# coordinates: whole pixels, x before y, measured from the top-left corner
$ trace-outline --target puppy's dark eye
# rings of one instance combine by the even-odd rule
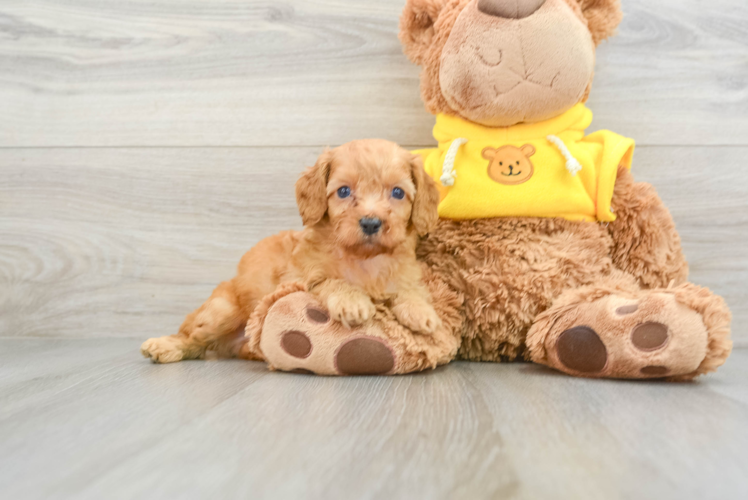
[[[343,199],[348,198],[351,194],[351,189],[347,186],[342,186],[344,187],[340,187],[337,191],[339,198]]]
[[[392,197],[396,199],[401,200],[405,197],[405,193],[403,189],[395,187],[392,192]]]

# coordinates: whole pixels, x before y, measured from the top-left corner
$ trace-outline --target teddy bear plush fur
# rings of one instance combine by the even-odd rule
[[[522,360],[543,364],[575,376],[610,378],[662,378],[685,381],[718,368],[730,354],[730,313],[722,298],[687,281],[688,267],[672,217],[651,185],[635,181],[627,165],[620,164],[609,207],[616,220],[605,223],[545,217],[508,217],[465,220],[441,219],[436,229],[419,243],[418,252],[435,307],[444,325],[432,336],[414,334],[398,324],[385,304],[379,304],[374,321],[350,331],[319,314],[320,304],[299,284],[287,285],[263,301],[248,325],[249,347],[257,359],[266,359],[273,369],[323,374],[406,373],[431,368],[455,359],[492,362]],[[551,119],[586,101],[592,84],[596,45],[613,34],[621,19],[619,0],[408,0],[401,19],[400,37],[406,56],[422,67],[421,90],[428,111],[496,129]],[[313,355],[302,359],[289,354],[282,346],[285,333],[304,331]]]

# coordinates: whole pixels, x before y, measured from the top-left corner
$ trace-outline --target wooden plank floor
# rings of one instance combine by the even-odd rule
[[[153,365],[136,355],[136,340],[0,339],[0,490],[3,498],[216,498],[475,499],[502,498],[525,499],[739,499],[748,498],[748,386],[748,350],[738,351],[720,373],[693,384],[642,383],[573,379],[535,365],[457,363],[427,374],[399,377],[329,378],[266,372],[262,363],[233,361],[191,362],[168,366]]]
[[[404,0],[3,0],[0,4],[0,480],[0,498],[375,498],[748,499],[748,171],[748,3],[743,0],[622,0],[625,17],[618,36],[600,47],[590,106],[595,113],[594,129],[607,128],[636,139],[635,177],[655,184],[675,217],[692,270],[691,279],[724,296],[733,310],[736,353],[720,372],[689,385],[577,380],[532,365],[455,364],[432,373],[398,378],[324,379],[268,373],[261,364],[228,361],[154,366],[139,357],[137,347],[143,338],[173,333],[185,314],[201,303],[218,281],[230,278],[241,254],[263,237],[300,224],[293,198],[293,180],[325,147],[364,137],[384,137],[412,147],[431,145],[432,118],[420,103],[417,69],[404,58],[397,40],[397,22]]]

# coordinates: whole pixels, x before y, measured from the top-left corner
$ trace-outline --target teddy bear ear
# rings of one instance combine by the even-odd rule
[[[421,64],[434,36],[434,25],[448,0],[408,0],[400,19],[400,30],[399,37],[406,55],[414,64]]]
[[[483,149],[482,153],[482,157],[487,160],[491,160],[496,156],[497,150],[491,147],[487,147]]]
[[[602,41],[614,34],[622,19],[622,13],[620,0],[573,0],[578,3],[583,14],[587,21],[595,45],[597,45]]]
[[[532,156],[536,153],[536,150],[534,146],[530,144],[526,144],[520,148],[521,152],[528,158]]]

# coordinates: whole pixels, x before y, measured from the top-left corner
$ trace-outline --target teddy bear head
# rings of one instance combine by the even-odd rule
[[[434,114],[444,113],[457,116],[482,125],[495,127],[542,121],[559,115],[587,99],[593,78],[596,46],[603,40],[613,34],[621,19],[620,0],[408,0],[400,22],[400,38],[407,56],[423,68],[421,78],[422,96],[428,110]]]

